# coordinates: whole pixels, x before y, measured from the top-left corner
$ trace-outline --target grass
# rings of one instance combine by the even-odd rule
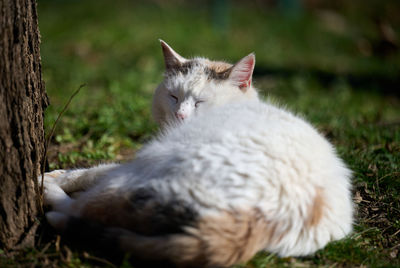
[[[379,20],[384,17],[396,36],[400,36],[399,28],[400,6],[394,1],[381,1],[379,8],[372,2],[353,1],[321,9],[312,8],[307,12],[291,15],[263,4],[233,2],[229,7],[225,26],[213,18],[212,1],[191,3],[151,1],[39,1],[39,25],[42,37],[41,49],[43,74],[51,105],[46,111],[45,123],[47,132],[71,94],[83,83],[87,84],[73,101],[57,127],[49,152],[49,168],[68,168],[110,161],[123,161],[133,157],[135,151],[158,130],[151,120],[150,108],[153,91],[162,78],[163,65],[158,38],[162,38],[184,56],[202,55],[215,59],[237,60],[254,50],[257,59],[254,82],[263,97],[272,99],[303,115],[334,143],[340,155],[354,172],[353,191],[357,211],[354,233],[345,240],[332,243],[312,256],[305,258],[280,258],[267,253],[260,253],[248,263],[238,267],[400,267],[400,100],[397,86],[400,81],[400,50],[386,41],[379,29]],[[107,261],[98,256],[68,246],[44,222],[38,234],[38,248],[11,256],[0,251],[0,267],[29,266],[84,267],[111,266]],[[127,261],[121,267],[131,267]]]

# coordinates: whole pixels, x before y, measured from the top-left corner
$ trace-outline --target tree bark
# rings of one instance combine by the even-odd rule
[[[34,236],[38,224],[37,215],[39,210],[38,195],[38,184],[36,178],[40,173],[41,160],[44,156],[44,139],[43,114],[48,102],[47,97],[41,75],[41,65],[39,45],[40,39],[38,27],[36,0],[0,0],[0,248],[7,250],[34,245]]]

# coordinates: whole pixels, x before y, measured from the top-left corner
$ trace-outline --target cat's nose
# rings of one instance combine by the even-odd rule
[[[176,112],[175,115],[178,119],[183,120],[184,120],[186,116],[182,113],[178,112]]]

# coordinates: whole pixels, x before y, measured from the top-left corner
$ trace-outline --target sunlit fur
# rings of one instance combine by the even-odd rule
[[[46,203],[54,208],[47,216],[51,224],[60,230],[68,228],[68,217],[73,216],[98,222],[105,226],[123,228],[111,233],[119,242],[120,249],[137,256],[154,259],[168,259],[181,266],[224,267],[247,261],[258,251],[265,250],[283,256],[299,256],[311,254],[325,246],[328,242],[342,238],[352,230],[353,209],[350,192],[351,172],[337,155],[332,145],[309,124],[302,119],[283,109],[257,100],[244,100],[213,107],[191,117],[182,124],[166,128],[164,132],[143,147],[134,161],[126,164],[95,167],[91,169],[51,173],[46,175]],[[66,192],[83,191],[77,199],[71,199]]]
[[[80,225],[70,223],[82,220],[81,227],[87,221],[102,225],[103,230],[92,238],[104,243],[117,240],[116,248],[143,259],[169,260],[181,267],[226,267],[247,261],[261,249],[283,256],[299,256],[311,254],[325,246],[329,242],[342,238],[352,230],[353,208],[350,192],[351,172],[337,155],[332,145],[309,124],[303,119],[282,108],[259,100],[251,78],[255,61],[254,55],[250,54],[233,65],[201,58],[185,59],[170,48],[165,42],[161,41],[166,68],[164,80],[156,90],[153,103],[153,116],[163,129],[159,135],[143,147],[131,163],[102,165],[88,169],[58,170],[45,174],[45,203],[53,208],[46,215],[49,223],[62,232]]]

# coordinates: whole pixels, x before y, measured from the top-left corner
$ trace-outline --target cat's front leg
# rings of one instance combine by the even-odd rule
[[[119,166],[119,164],[111,163],[113,164],[105,164],[94,167],[87,169],[60,170],[56,170],[51,172],[45,173],[45,184],[49,183],[58,185],[61,189],[67,193],[70,193],[79,191],[83,191],[89,188],[97,181],[102,178],[104,174],[115,168]],[[41,182],[41,176],[39,176],[39,182]]]

